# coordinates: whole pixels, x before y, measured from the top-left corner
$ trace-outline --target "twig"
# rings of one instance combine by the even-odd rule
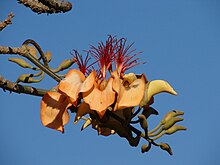
[[[18,0],[18,2],[28,7],[34,12],[38,13],[39,14],[45,13],[50,14],[55,13],[66,12],[72,9],[72,4],[69,2],[63,2],[59,0]]]
[[[0,31],[2,31],[7,25],[12,24],[12,23],[11,19],[15,16],[13,15],[15,14],[11,13],[7,16],[9,17],[7,18],[2,22],[0,22]]]
[[[50,8],[52,8],[56,10],[56,12],[64,12],[68,11],[72,9],[72,4],[69,2],[61,0],[39,0],[39,1]]]
[[[41,97],[48,92],[48,90],[36,88],[29,86],[21,85],[10,81],[5,79],[0,74],[0,89],[1,87],[4,91],[7,90],[11,92],[14,92],[20,94],[22,93],[25,94],[37,96],[41,96]]]

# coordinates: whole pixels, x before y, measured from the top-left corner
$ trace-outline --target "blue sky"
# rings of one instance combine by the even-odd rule
[[[106,39],[108,34],[116,35],[120,37],[126,37],[130,43],[135,42],[134,48],[143,52],[140,56],[141,60],[148,62],[132,69],[136,73],[145,73],[149,80],[164,79],[168,81],[178,93],[177,97],[166,94],[161,94],[155,97],[154,107],[159,111],[160,115],[149,119],[149,127],[153,128],[167,112],[173,109],[185,111],[184,120],[181,124],[189,129],[185,132],[179,132],[171,136],[165,136],[157,141],[168,142],[171,146],[175,155],[171,156],[154,146],[149,153],[141,154],[140,147],[134,148],[130,147],[126,140],[120,138],[116,135],[108,137],[97,136],[96,132],[92,129],[87,129],[81,133],[80,129],[82,122],[74,126],[72,114],[71,122],[65,127],[65,135],[42,126],[40,119],[40,97],[6,93],[0,90],[0,128],[1,132],[0,141],[0,165],[20,165],[24,164],[39,165],[78,164],[82,165],[91,164],[101,165],[122,164],[162,164],[179,165],[192,164],[196,165],[219,164],[220,145],[219,141],[220,135],[219,124],[220,108],[220,77],[219,73],[220,67],[220,0],[141,0],[137,1],[127,0],[94,0],[92,1],[72,1],[73,9],[65,14],[49,15],[38,15],[14,1],[0,1],[0,20],[4,20],[10,12],[14,12],[13,25],[9,26],[0,32],[0,45],[18,47],[28,38],[34,39],[40,45],[44,51],[50,50],[54,57],[51,63],[55,67],[63,60],[71,57],[70,53],[72,49],[84,50],[88,48],[90,44],[96,45],[99,41]],[[0,55],[0,74],[11,81],[15,81],[20,74],[29,72],[19,68],[14,64],[7,62],[7,58],[11,56]],[[48,77],[44,81],[36,86],[48,89],[56,85],[55,81]],[[142,145],[146,141],[141,141]]]

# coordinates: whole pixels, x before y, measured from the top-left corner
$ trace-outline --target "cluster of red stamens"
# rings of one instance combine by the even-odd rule
[[[90,67],[97,62],[98,64],[99,69],[97,70],[98,76],[98,78],[106,78],[107,71],[112,72],[113,66],[112,64],[115,63],[115,68],[117,71],[119,75],[123,75],[127,70],[135,66],[140,64],[144,64],[144,62],[136,62],[140,59],[138,58],[133,58],[135,57],[142,52],[133,53],[137,50],[134,50],[136,49],[130,50],[134,43],[130,44],[131,45],[126,46],[126,41],[128,41],[124,38],[117,39],[115,36],[113,38],[110,34],[106,42],[107,43],[99,42],[98,48],[92,45],[90,46],[90,50],[86,51],[88,53],[85,59],[83,61],[82,55],[80,55],[75,49],[73,54],[76,59],[76,62],[79,68],[82,73],[87,74],[91,72],[91,71]],[[88,63],[90,59],[89,54],[91,54],[91,56],[96,60],[92,64],[88,65]]]

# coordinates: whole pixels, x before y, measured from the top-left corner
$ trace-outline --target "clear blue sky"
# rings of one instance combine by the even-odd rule
[[[189,129],[185,132],[179,132],[171,136],[165,136],[159,140],[170,144],[175,155],[171,156],[154,146],[149,153],[141,154],[140,147],[136,148],[130,147],[126,140],[120,138],[116,135],[108,137],[97,136],[96,130],[88,129],[80,132],[81,122],[76,125],[73,124],[73,114],[70,123],[66,126],[65,135],[42,126],[39,115],[41,98],[32,96],[6,93],[0,90],[0,165],[21,165],[25,164],[40,165],[77,164],[81,165],[94,164],[98,165],[127,164],[155,164],[184,165],[188,164],[199,165],[216,165],[220,163],[219,155],[220,151],[220,131],[219,127],[220,105],[220,73],[220,0],[214,0],[132,0],[101,0],[83,1],[73,1],[73,10],[65,14],[51,15],[38,15],[14,1],[0,1],[0,20],[4,20],[9,12],[14,12],[13,24],[0,32],[0,45],[4,45],[17,47],[21,45],[23,41],[29,38],[33,39],[39,43],[44,51],[49,50],[53,53],[54,58],[51,64],[55,67],[64,59],[71,58],[70,51],[75,48],[80,51],[88,48],[89,44],[95,45],[98,41],[106,39],[108,34],[117,35],[121,37],[127,37],[130,42],[136,41],[134,46],[137,50],[145,52],[140,57],[146,64],[132,69],[137,73],[145,73],[149,80],[158,79],[166,79],[175,89],[180,94],[176,97],[166,94],[156,95],[154,107],[160,112],[159,116],[150,118],[150,127],[155,126],[169,110],[178,109],[185,112],[183,125]],[[15,81],[20,74],[29,72],[27,70],[23,70],[14,64],[7,62],[7,57],[3,55],[0,59],[0,74],[11,81]],[[36,85],[43,88],[50,88],[57,84],[47,76],[43,83]],[[141,141],[142,145],[146,141]]]

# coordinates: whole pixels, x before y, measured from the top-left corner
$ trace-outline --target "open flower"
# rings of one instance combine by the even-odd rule
[[[94,129],[98,130],[98,134],[106,136],[116,133],[120,136],[128,139],[132,138],[132,133],[125,125],[111,117],[106,112],[110,109],[112,109],[112,113],[118,115],[123,119],[125,123],[129,123],[133,115],[135,107],[144,108],[143,112],[145,112],[153,102],[153,96],[162,92],[167,92],[176,95],[176,93],[170,85],[165,80],[160,80],[148,81],[144,74],[138,75],[134,73],[125,73],[131,68],[140,64],[144,64],[144,62],[138,62],[139,58],[135,57],[142,52],[135,53],[135,49],[131,49],[133,43],[126,46],[126,38],[117,39],[116,37],[109,36],[106,42],[100,42],[97,47],[91,45],[84,60],[80,53],[75,49],[72,54],[75,58],[78,69],[71,69],[66,75],[64,79],[59,82],[57,92],[48,92],[43,98],[41,104],[41,119],[44,126],[64,132],[64,126],[69,120],[68,108],[74,105],[76,112],[74,123],[76,123],[84,116],[88,114],[91,116],[91,123]],[[94,59],[94,63],[88,64],[92,56]],[[94,64],[98,64],[98,68],[95,68]]]

